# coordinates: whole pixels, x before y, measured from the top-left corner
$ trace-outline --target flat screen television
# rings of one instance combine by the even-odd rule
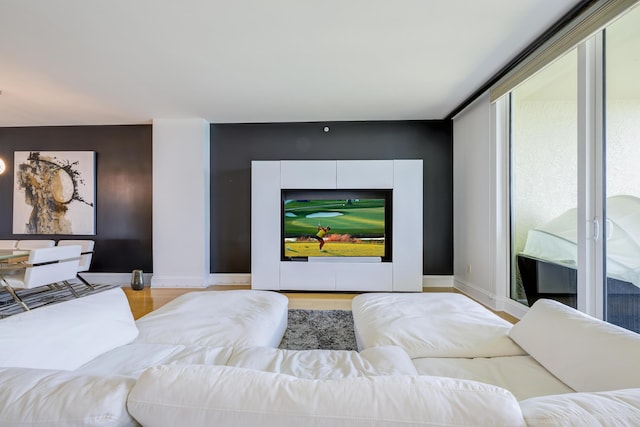
[[[391,262],[391,238],[392,190],[290,190],[282,189],[282,216],[281,233],[282,237],[281,256],[282,261],[303,261],[313,257],[341,257],[378,259],[383,262]]]

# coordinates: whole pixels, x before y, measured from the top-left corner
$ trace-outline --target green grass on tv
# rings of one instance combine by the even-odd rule
[[[318,232],[318,225],[332,227],[329,233],[346,234],[357,237],[383,237],[385,232],[385,222],[384,199],[368,199],[364,200],[335,200],[289,201],[285,202],[284,237],[313,236]]]

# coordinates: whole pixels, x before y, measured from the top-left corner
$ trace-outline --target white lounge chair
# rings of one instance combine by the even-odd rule
[[[11,294],[14,299],[26,312],[29,308],[16,293],[13,289],[30,289],[36,287],[61,283],[65,284],[75,296],[79,296],[67,281],[76,277],[81,251],[81,245],[31,249],[26,262],[8,265],[0,268],[0,280],[3,287]]]

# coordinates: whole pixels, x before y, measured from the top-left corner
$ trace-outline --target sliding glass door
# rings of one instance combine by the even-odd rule
[[[576,301],[577,237],[576,230],[577,182],[577,51],[574,49],[516,88],[511,95],[511,260],[511,297],[529,306],[540,297],[557,299],[575,307]]]
[[[539,298],[551,298],[628,329],[640,332],[640,77],[640,7],[636,7],[510,91],[510,192],[509,205],[511,230],[511,299],[530,306]]]
[[[605,168],[606,218],[603,228],[605,261],[604,296],[605,305],[604,318],[610,322],[640,333],[640,54],[640,8],[636,8],[605,29],[605,140],[604,144]]]

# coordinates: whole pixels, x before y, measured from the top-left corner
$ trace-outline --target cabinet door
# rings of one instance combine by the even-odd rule
[[[281,188],[286,189],[336,189],[336,161],[281,161]]]
[[[305,290],[332,291],[336,289],[336,277],[334,265],[322,263],[317,263],[291,261],[289,262],[280,262],[280,290]]]
[[[395,160],[394,166],[393,219],[393,290],[404,292],[418,292],[422,290],[423,261],[423,177],[422,160]]]
[[[277,290],[280,282],[279,274],[280,248],[281,241],[280,228],[272,225],[280,223],[281,216],[280,207],[281,203],[280,188],[280,161],[253,161],[252,165],[251,214],[251,280],[253,289],[265,289]]]
[[[347,189],[389,189],[393,188],[394,164],[393,160],[339,160],[337,163],[337,184],[338,188]]]
[[[351,263],[347,264],[336,264],[336,290],[341,291],[361,291],[388,292],[392,291],[393,286],[392,267],[391,263]]]

